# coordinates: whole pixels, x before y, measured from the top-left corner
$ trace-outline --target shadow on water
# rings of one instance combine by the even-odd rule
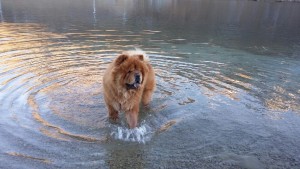
[[[108,1],[92,0],[86,1],[72,0],[27,0],[0,0],[0,168],[297,168],[300,164],[300,148],[298,143],[300,139],[300,106],[300,68],[299,51],[300,3],[267,1],[238,1],[234,0],[214,1],[192,1],[164,0],[146,1],[128,0]],[[149,56],[156,73],[157,87],[149,107],[142,107],[139,119],[139,127],[133,130],[128,129],[123,117],[117,124],[109,122],[102,94],[102,76],[105,69],[118,53],[135,47],[142,48]]]

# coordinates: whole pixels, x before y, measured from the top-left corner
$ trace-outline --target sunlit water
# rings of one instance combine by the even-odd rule
[[[40,0],[0,0],[0,168],[152,168],[300,168],[300,44],[300,3],[286,3],[243,1],[174,1],[169,0],[143,1],[132,0],[126,1],[102,1],[56,0],[52,1]],[[140,47],[147,53],[156,72],[157,88],[149,107],[141,107],[138,128],[128,129],[123,113],[120,120],[116,123],[109,122],[102,94],[102,75],[107,65],[122,51]]]

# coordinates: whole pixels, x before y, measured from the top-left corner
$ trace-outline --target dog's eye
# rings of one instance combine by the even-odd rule
[[[133,71],[128,71],[128,73],[131,73]]]

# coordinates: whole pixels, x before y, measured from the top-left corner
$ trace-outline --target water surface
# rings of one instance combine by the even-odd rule
[[[86,1],[74,0],[0,0],[0,164],[0,168],[177,168],[300,168],[300,162],[300,77],[300,4],[287,2],[278,3],[274,1],[212,0],[195,1],[165,0],[144,1],[132,0],[90,0]],[[102,75],[107,66],[122,50],[131,50],[135,48],[141,48],[147,53],[156,72],[157,88],[149,107],[141,108],[138,128],[129,130],[124,119],[115,124],[109,122],[102,94]]]

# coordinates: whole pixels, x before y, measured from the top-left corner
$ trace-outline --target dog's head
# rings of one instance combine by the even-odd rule
[[[127,89],[128,90],[138,90],[143,85],[146,74],[147,76],[148,69],[147,64],[145,60],[145,56],[143,54],[139,54],[127,52],[128,53],[123,53],[116,58],[114,62],[114,68],[115,82],[119,85]]]

